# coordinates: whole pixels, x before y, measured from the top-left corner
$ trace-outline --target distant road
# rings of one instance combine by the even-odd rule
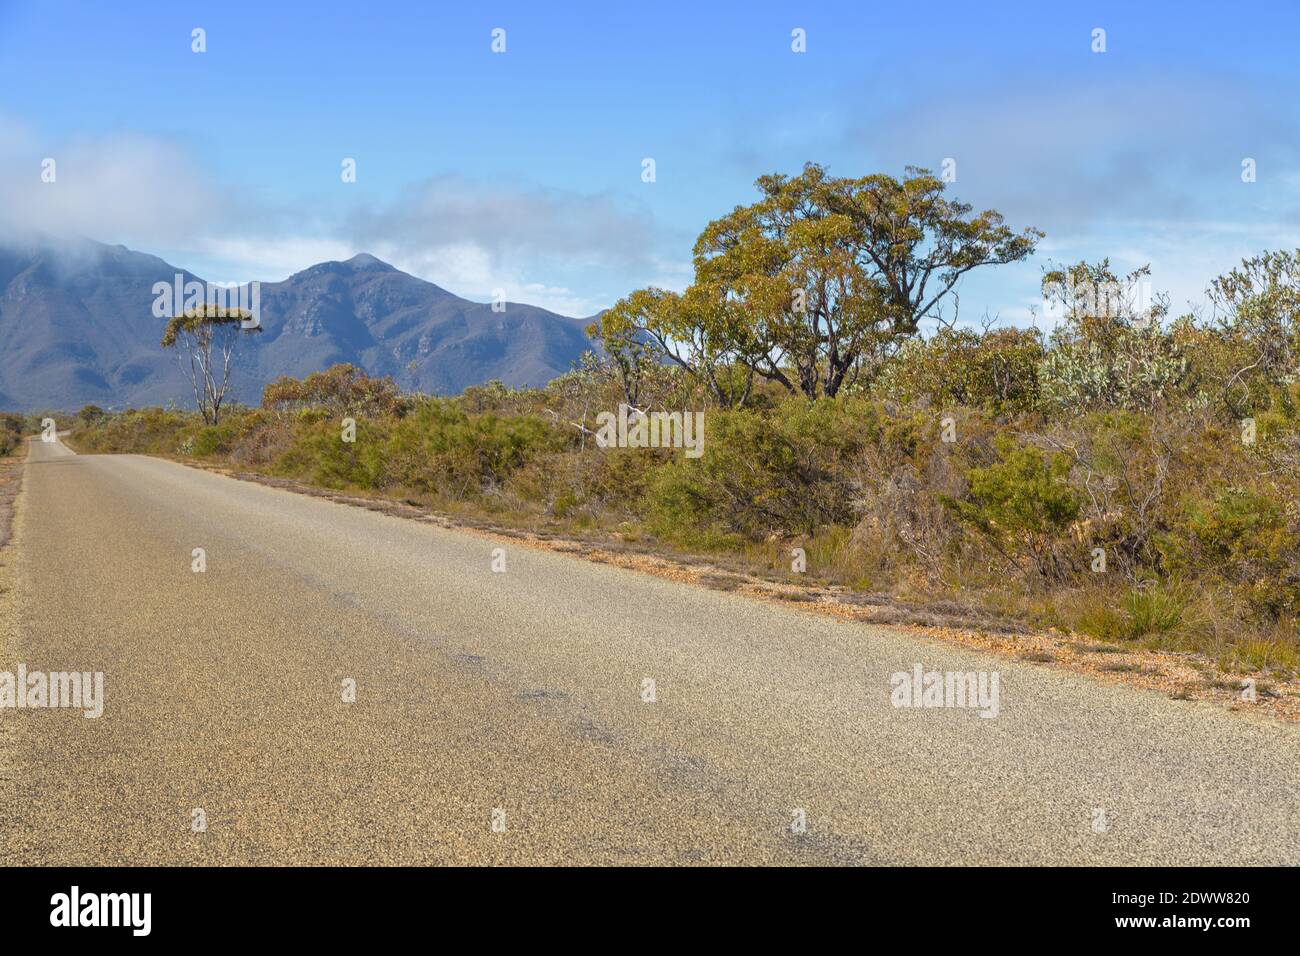
[[[137,456],[75,456],[59,445],[33,442],[9,558],[17,562],[19,631],[0,669],[104,671],[106,707],[97,721],[68,710],[0,710],[0,861],[7,864],[544,863],[1215,864],[1300,863],[1300,733],[1221,711],[871,626],[826,618],[497,540],[379,514]],[[891,707],[890,675],[924,669],[1000,673],[1000,716],[984,720],[972,709]],[[193,549],[205,549],[207,572],[192,572]],[[493,548],[505,548],[505,573],[492,572]],[[356,681],[356,702],[344,703],[345,680]]]

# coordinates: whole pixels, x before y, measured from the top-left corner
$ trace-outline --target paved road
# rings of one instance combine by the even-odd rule
[[[7,863],[975,863],[1300,863],[1300,733],[1191,704],[859,624],[848,623],[290,493],[136,456],[74,456],[60,445],[33,444],[14,540],[18,633],[4,650],[2,669],[103,671],[105,714],[95,721],[70,710],[0,710],[0,862]],[[943,671],[998,671],[1001,714],[990,720],[969,709],[891,707],[890,676],[918,665]],[[192,572],[192,549],[206,549],[207,572]],[[505,547],[505,573],[492,572],[493,548]],[[344,680],[356,680],[356,702],[343,701]],[[204,811],[206,831],[193,832],[194,810]],[[643,701],[644,679],[654,680],[655,701]],[[807,832],[793,832],[797,809],[806,816]],[[504,811],[504,833],[491,827],[495,809]]]

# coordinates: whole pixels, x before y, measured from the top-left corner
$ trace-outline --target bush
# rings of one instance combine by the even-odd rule
[[[906,344],[886,367],[873,389],[875,394],[909,402],[921,401],[935,408],[965,407],[986,409],[994,413],[1029,411],[1039,403],[1038,367],[1043,357],[1043,344],[1038,330],[1007,328],[977,333],[970,330],[944,328],[927,340],[915,339]]]
[[[301,380],[282,377],[264,387],[261,407],[281,414],[298,412],[307,409],[318,409],[339,417],[346,415],[379,417],[402,414],[407,406],[391,377],[373,378],[351,364],[337,364],[324,371],[314,373]]]
[[[1167,634],[1177,629],[1184,621],[1185,601],[1172,590],[1162,587],[1154,587],[1147,590],[1137,590],[1130,592],[1125,601],[1125,609],[1129,624],[1129,636],[1135,639],[1153,635]]]
[[[1122,278],[1112,271],[1108,259],[1096,264],[1082,262],[1044,274],[1043,295],[1063,308],[1062,321],[1053,331],[1038,373],[1044,407],[1059,414],[1094,408],[1123,408],[1148,411],[1185,396],[1189,367],[1181,339],[1162,326],[1168,308],[1164,300],[1142,302],[1141,290],[1149,269],[1143,267]]]
[[[154,407],[104,416],[76,429],[72,437],[79,449],[87,452],[156,454],[167,455],[183,453],[188,441],[203,424],[198,415]]]
[[[451,400],[431,399],[422,401],[410,415],[393,423],[384,445],[390,479],[394,483],[454,498],[466,498],[490,490],[494,491],[537,456],[564,447],[568,439],[539,418],[531,415],[505,417],[492,412],[470,415]]]
[[[1186,516],[1181,524],[1164,537],[1163,545],[1170,567],[1184,573],[1193,573],[1220,579],[1236,587],[1260,613],[1273,620],[1300,612],[1300,535],[1295,520],[1279,502],[1244,487],[1231,487],[1208,499],[1185,501]]]
[[[1186,600],[1177,589],[1157,586],[1146,589],[1136,589],[1118,596],[1104,590],[1090,592],[1074,612],[1070,623],[1073,630],[1107,642],[1129,642],[1149,638],[1159,638],[1177,631],[1184,623],[1187,613]]]
[[[3,412],[0,416],[0,457],[8,456],[21,446],[25,429],[25,420],[21,415]]]
[[[332,421],[318,421],[305,425],[292,444],[275,462],[272,469],[276,474],[301,479],[325,488],[340,489],[377,489],[384,485],[385,464],[383,453],[383,434],[376,426],[365,420],[357,422],[356,442],[343,442],[340,424]]]
[[[650,487],[648,509],[653,525],[661,534],[678,539],[705,531],[755,540],[771,535],[814,534],[821,525],[848,522],[853,517],[851,463],[868,438],[856,413],[865,409],[861,403],[821,399],[811,402],[798,398],[788,400],[768,416],[752,410],[718,410],[705,415],[704,453],[697,460],[675,456],[659,469]]]
[[[1018,444],[1009,436],[1000,436],[995,444],[1002,460],[986,467],[975,467],[967,473],[970,489],[968,499],[946,499],[956,514],[994,542],[997,550],[1018,566],[1020,554],[1029,554],[1040,577],[1059,581],[1065,569],[1058,545],[1065,532],[1079,518],[1080,506],[1078,493],[1067,483],[1071,462],[1062,454],[1046,455],[1037,448]]]

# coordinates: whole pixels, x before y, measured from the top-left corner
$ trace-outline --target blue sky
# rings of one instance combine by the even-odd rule
[[[681,287],[689,281],[690,245],[707,221],[752,198],[755,177],[817,161],[848,177],[957,160],[952,195],[1049,234],[1032,262],[971,276],[961,287],[962,319],[1028,320],[1043,264],[1109,255],[1123,269],[1151,263],[1155,288],[1169,290],[1177,310],[1241,257],[1268,248],[1300,246],[1300,146],[1296,126],[1300,5],[1046,3],[887,5],[863,3],[446,4],[34,3],[0,0],[0,229],[80,234],[149,251],[216,281],[276,280],[319,260],[368,251],[465,296],[485,300],[496,290],[570,314],[590,314],[639,285]],[[40,183],[40,163],[55,158],[57,182]],[[191,30],[206,30],[207,53],[191,52]],[[506,53],[491,53],[492,29],[506,30]],[[341,162],[356,159],[357,182],[341,182]],[[806,30],[807,53],[790,50],[794,28]],[[1256,160],[1257,182],[1242,183],[1241,162]],[[1106,53],[1091,52],[1093,29],[1106,30]],[[656,160],[656,182],[642,182],[642,159]]]

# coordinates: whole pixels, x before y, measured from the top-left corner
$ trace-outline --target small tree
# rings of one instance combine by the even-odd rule
[[[1141,290],[1151,271],[1146,265],[1122,277],[1114,272],[1107,258],[1098,263],[1079,262],[1067,267],[1050,269],[1043,274],[1043,298],[1058,305],[1062,320],[1050,336],[1049,349],[1039,369],[1042,396],[1048,405],[1058,410],[1114,407],[1152,411],[1186,391],[1189,365],[1180,337],[1162,326],[1169,309],[1167,295],[1144,296]]]
[[[1270,251],[1242,261],[1241,265],[1213,281],[1208,292],[1221,326],[1228,334],[1245,345],[1251,357],[1249,363],[1237,370],[1230,382],[1235,383],[1253,373],[1271,385],[1294,381],[1300,371],[1300,248],[1292,252]]]
[[[605,353],[615,366],[629,405],[637,406],[643,385],[663,357],[681,369],[695,385],[702,387],[722,407],[743,407],[753,390],[754,371],[740,356],[757,360],[764,350],[752,344],[753,336],[747,336],[736,307],[706,287],[695,285],[682,294],[655,288],[637,290],[617,302],[586,330],[590,336],[603,344]]]
[[[602,342],[609,369],[614,371],[622,390],[625,404],[639,409],[641,401],[640,394],[647,371],[655,364],[656,356],[649,335],[632,322],[612,321],[608,323],[593,322],[587,329],[588,335]],[[622,300],[616,305],[616,309],[632,308],[631,298]],[[635,296],[655,296],[658,290],[637,292]]]
[[[239,309],[229,309],[209,304],[196,307],[170,319],[161,341],[163,348],[175,348],[182,371],[188,373],[194,392],[197,406],[206,424],[213,425],[219,423],[221,408],[228,389],[234,359],[243,331],[261,331],[260,324],[244,328],[243,323],[252,317],[250,312]]]

